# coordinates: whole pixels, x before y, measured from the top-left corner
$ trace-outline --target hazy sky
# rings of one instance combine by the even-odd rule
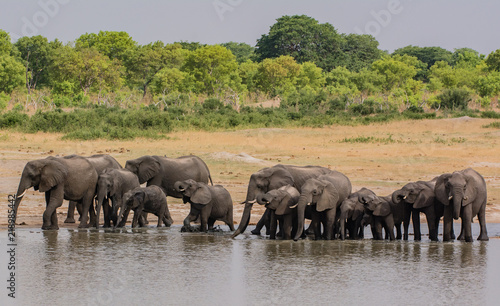
[[[451,50],[467,46],[485,54],[500,48],[500,1],[494,0],[309,0],[142,0],[0,0],[0,28],[10,33],[14,39],[21,36],[43,35],[50,40],[57,38],[65,42],[72,41],[85,33],[96,33],[101,30],[127,31],[140,45],[159,40],[168,43],[179,41],[196,41],[211,44],[233,41],[255,45],[257,39],[267,32],[276,19],[284,15],[306,14],[322,23],[329,22],[341,33],[370,33],[379,41],[381,49],[390,51],[407,45],[426,46],[438,46]]]

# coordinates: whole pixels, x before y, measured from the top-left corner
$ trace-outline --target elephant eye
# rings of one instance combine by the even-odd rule
[[[318,191],[317,190],[313,190],[312,193],[313,195],[317,195],[318,193]]]

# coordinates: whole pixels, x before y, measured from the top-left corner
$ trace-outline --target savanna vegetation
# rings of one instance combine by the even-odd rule
[[[309,16],[282,16],[257,42],[256,46],[232,42],[216,45],[205,45],[195,42],[164,43],[159,41],[145,45],[138,44],[125,32],[84,33],[74,41],[65,44],[58,40],[49,41],[43,36],[23,37],[12,44],[8,32],[0,31],[0,128],[29,132],[61,132],[72,139],[129,139],[137,137],[158,138],[173,130],[209,130],[263,127],[316,126],[339,124],[351,125],[402,119],[416,119],[466,115],[479,117],[500,118],[496,111],[500,89],[500,49],[486,56],[468,47],[451,51],[438,47],[406,46],[390,54],[379,49],[377,40],[373,36],[340,33],[329,23],[322,24]],[[275,108],[265,108],[254,106],[269,100],[280,101]]]

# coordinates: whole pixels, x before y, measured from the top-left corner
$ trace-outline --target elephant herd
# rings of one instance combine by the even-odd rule
[[[476,215],[479,219],[480,233],[478,240],[488,240],[485,217],[487,193],[485,179],[473,169],[469,169],[443,174],[430,181],[411,182],[387,196],[379,196],[365,187],[353,193],[349,177],[339,172],[320,166],[277,165],[259,170],[250,177],[241,221],[236,231],[233,226],[233,202],[230,194],[223,186],[213,184],[209,169],[203,160],[193,155],[176,158],[157,156],[145,156],[127,161],[124,168],[110,155],[97,155],[86,157],[72,155],[64,157],[52,157],[28,162],[23,171],[16,196],[14,209],[16,213],[25,192],[31,187],[45,193],[46,209],[43,215],[43,229],[58,229],[56,210],[65,199],[70,201],[66,223],[74,223],[74,208],[78,209],[80,216],[80,227],[99,227],[101,207],[104,213],[104,227],[123,227],[131,210],[135,211],[131,227],[146,226],[148,212],[158,216],[158,226],[170,226],[173,222],[169,212],[166,197],[182,198],[184,203],[190,203],[190,211],[183,223],[182,231],[194,231],[190,223],[197,220],[201,223],[200,230],[204,232],[212,229],[216,220],[222,221],[229,226],[233,238],[244,232],[249,223],[253,205],[257,203],[266,207],[266,211],[251,234],[259,234],[264,226],[270,238],[292,239],[296,241],[311,235],[316,239],[364,239],[364,226],[369,225],[374,239],[408,239],[408,230],[411,219],[413,224],[414,240],[421,240],[420,213],[426,214],[430,240],[437,241],[439,222],[443,216],[443,241],[455,240],[452,222],[461,218],[462,225],[458,240],[472,241],[471,222]],[[312,220],[306,231],[305,219]]]

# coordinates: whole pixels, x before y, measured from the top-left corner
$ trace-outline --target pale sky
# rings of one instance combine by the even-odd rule
[[[452,51],[456,48],[468,47],[487,55],[500,47],[500,1],[494,0],[291,0],[108,0],[0,0],[0,28],[10,33],[14,40],[21,36],[43,35],[50,40],[57,38],[64,42],[72,41],[86,33],[97,33],[101,30],[128,32],[137,43],[144,44],[159,40],[168,43],[179,41],[196,41],[209,44],[223,43],[231,41],[247,43],[254,46],[262,34],[266,34],[278,18],[284,15],[304,14],[316,19],[321,23],[329,22],[341,33],[361,33],[372,34],[380,43],[380,49],[389,51],[409,45],[442,47]]]

